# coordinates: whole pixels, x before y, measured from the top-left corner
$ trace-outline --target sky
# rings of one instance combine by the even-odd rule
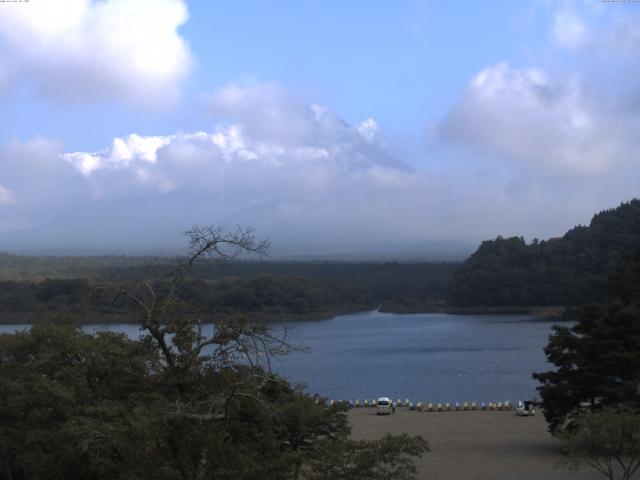
[[[640,2],[591,0],[447,2],[419,0],[302,2],[143,0],[32,0],[0,3],[0,248],[58,248],[109,249],[172,247],[182,244],[181,232],[193,224],[254,225],[259,235],[271,238],[275,249],[311,253],[349,251],[376,245],[408,245],[428,241],[476,241],[501,235],[522,235],[529,239],[555,237],[577,224],[588,223],[593,213],[638,196],[640,181]]]

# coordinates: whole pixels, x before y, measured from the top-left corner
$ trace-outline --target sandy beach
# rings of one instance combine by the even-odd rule
[[[431,451],[418,461],[419,478],[433,480],[587,480],[603,478],[597,472],[587,469],[576,472],[557,465],[561,458],[561,442],[551,437],[547,431],[547,427],[542,414],[532,418],[520,417],[509,411],[421,412],[398,409],[397,415],[377,416],[374,408],[354,408],[349,413],[353,439],[378,439],[387,432],[394,434],[407,433],[413,435],[421,435],[430,442]]]

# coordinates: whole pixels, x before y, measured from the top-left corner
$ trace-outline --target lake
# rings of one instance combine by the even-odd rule
[[[529,316],[499,315],[389,314],[374,311],[340,316],[327,320],[275,324],[275,328],[288,327],[292,342],[309,347],[307,352],[296,352],[272,362],[273,369],[295,383],[306,383],[308,392],[335,399],[360,399],[384,396],[427,402],[515,401],[535,397],[537,383],[531,377],[531,372],[548,370],[543,351],[553,322],[539,320]],[[137,325],[88,325],[83,328],[90,333],[100,329],[124,332],[133,337],[139,333]],[[0,325],[0,332],[14,331],[25,326]]]

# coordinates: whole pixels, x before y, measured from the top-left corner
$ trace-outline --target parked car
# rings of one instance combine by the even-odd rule
[[[392,413],[391,401],[390,398],[386,397],[380,397],[377,401],[377,415],[388,415]]]

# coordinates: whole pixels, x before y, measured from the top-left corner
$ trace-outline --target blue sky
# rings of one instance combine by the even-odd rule
[[[303,2],[140,0],[33,0],[27,4],[0,4],[0,119],[0,233],[43,228],[54,221],[70,225],[80,209],[117,209],[129,201],[140,214],[123,220],[128,237],[143,240],[149,225],[161,222],[180,232],[182,222],[251,223],[294,244],[326,244],[321,232],[332,229],[335,245],[453,238],[478,239],[502,233],[546,237],[588,220],[592,213],[637,195],[634,179],[640,178],[636,152],[640,114],[640,4],[589,0],[450,2],[409,0],[392,2],[350,1]],[[185,215],[195,195],[216,207]],[[176,205],[176,218],[160,220],[157,205]]]
[[[470,77],[487,65],[504,60],[520,63],[527,58],[531,42],[540,42],[544,49],[548,47],[540,21],[546,12],[512,2],[467,2],[456,5],[412,0],[388,3],[363,1],[283,2],[242,1],[232,2],[188,1],[189,21],[179,29],[191,49],[196,64],[184,85],[183,102],[165,111],[149,113],[108,101],[93,102],[69,106],[33,97],[28,86],[20,88],[4,106],[15,123],[2,134],[5,141],[14,136],[27,139],[35,134],[61,138],[70,149],[100,149],[108,139],[134,131],[144,134],[168,134],[178,130],[208,127],[199,114],[198,101],[200,95],[216,87],[247,78],[281,83],[295,92],[316,102],[329,105],[349,123],[373,116],[393,134],[420,136],[426,122],[443,116]]]

